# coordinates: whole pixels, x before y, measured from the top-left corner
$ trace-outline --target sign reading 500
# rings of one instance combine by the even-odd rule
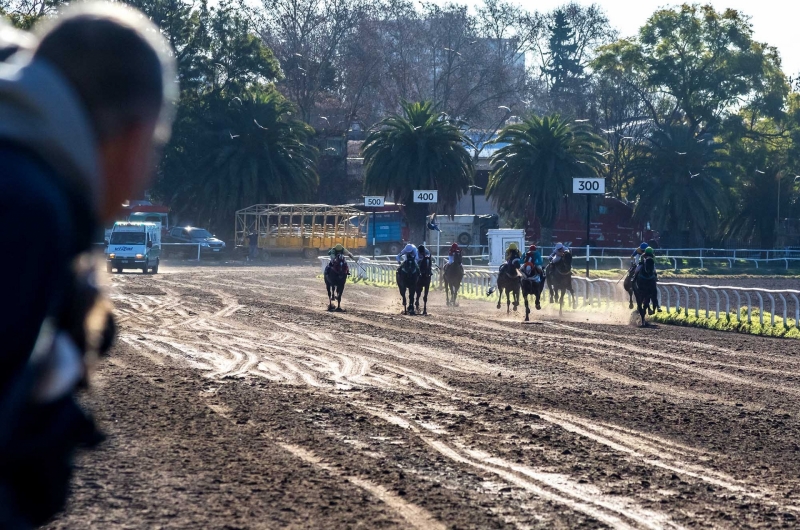
[[[438,203],[438,190],[413,190],[413,202],[418,203]]]

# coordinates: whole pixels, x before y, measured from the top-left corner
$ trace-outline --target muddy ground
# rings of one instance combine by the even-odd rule
[[[341,313],[326,313],[326,295],[316,266],[165,268],[156,276],[129,273],[108,279],[122,330],[116,347],[99,368],[86,400],[109,437],[99,450],[80,455],[69,508],[48,528],[797,528],[800,509],[800,342],[662,326],[643,330],[630,326],[627,314],[594,314],[561,321],[549,311],[537,312],[529,325],[486,302],[464,300],[459,308],[445,308],[441,293],[431,293],[428,316],[402,316],[394,290],[348,284]]]

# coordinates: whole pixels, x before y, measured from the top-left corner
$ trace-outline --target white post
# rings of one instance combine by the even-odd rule
[[[437,257],[436,255],[437,261],[437,266],[441,266],[440,259],[440,231],[437,231]]]
[[[198,245],[197,260],[199,263],[200,259],[200,255],[201,245],[199,242]]]

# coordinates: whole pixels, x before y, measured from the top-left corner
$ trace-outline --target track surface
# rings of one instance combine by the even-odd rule
[[[81,455],[69,509],[49,528],[642,528],[797,527],[800,514],[800,343],[664,326],[643,330],[624,324],[566,322],[540,311],[529,326],[486,303],[464,300],[458,309],[443,308],[442,293],[431,293],[430,317],[401,317],[396,291],[348,284],[341,313],[328,313],[319,270],[305,265],[250,268],[167,268],[158,276],[113,275],[109,283],[122,328],[117,347],[99,369],[87,401],[110,437],[99,451]]]

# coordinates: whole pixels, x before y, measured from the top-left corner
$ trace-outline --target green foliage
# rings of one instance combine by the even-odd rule
[[[641,29],[637,38],[619,41],[601,49],[594,64],[595,68],[637,87],[640,95],[646,102],[654,119],[670,121],[682,115],[693,128],[714,128],[726,114],[747,106],[772,116],[778,116],[789,89],[780,67],[780,61],[775,49],[753,40],[753,32],[747,18],[735,10],[715,11],[713,6],[684,5],[676,8],[658,10]]]
[[[667,312],[657,313],[648,318],[652,321],[667,324],[701,328],[722,331],[726,331],[772,337],[793,338],[800,338],[800,332],[794,319],[788,319],[785,327],[782,316],[775,315],[775,325],[771,325],[771,314],[763,311],[763,318],[764,324],[762,325],[759,317],[762,313],[757,309],[750,309],[750,323],[747,318],[748,312],[747,307],[742,307],[740,311],[741,320],[737,318],[735,314],[730,316],[721,314],[718,320],[713,312],[709,312],[709,317],[705,317],[705,310],[701,310],[696,316],[694,309],[688,309],[683,308],[679,311],[674,308]]]
[[[572,177],[579,176],[592,177],[597,175],[603,159],[599,152],[604,145],[601,139],[582,123],[571,122],[558,115],[542,117],[530,116],[521,123],[507,126],[500,133],[495,142],[508,144],[497,151],[491,160],[492,171],[486,193],[503,214],[523,218],[532,210],[546,225],[555,221],[562,198],[572,191]]]
[[[453,212],[456,204],[462,195],[466,193],[473,177],[473,162],[465,146],[471,143],[458,126],[435,111],[432,102],[403,102],[401,114],[394,114],[382,120],[368,136],[363,145],[365,177],[365,192],[390,196],[405,204],[412,240],[419,241],[423,238],[424,217],[427,213],[427,205],[414,205],[412,193],[416,189],[438,189],[438,201],[437,210],[442,213]]]
[[[724,201],[721,184],[727,177],[721,165],[727,155],[721,145],[707,136],[696,136],[692,126],[681,124],[674,124],[655,129],[650,136],[636,146],[636,156],[626,169],[634,176],[628,194],[639,198],[633,214],[640,220],[648,220],[656,226],[669,229],[674,232],[687,230],[698,235],[713,233]]]
[[[208,221],[213,226],[228,226],[236,210],[256,203],[305,202],[312,198],[319,183],[315,168],[317,150],[307,142],[314,131],[304,122],[290,118],[295,107],[271,86],[252,90],[241,97],[228,98],[225,92],[204,101],[204,120],[201,130],[195,131],[204,150],[198,153],[197,175],[174,197],[176,202],[185,206],[180,212],[197,220]]]
[[[542,69],[544,74],[549,78],[551,94],[557,102],[569,95],[577,96],[581,89],[581,85],[586,81],[582,79],[583,67],[577,59],[578,46],[575,40],[575,33],[567,18],[565,11],[560,9],[555,12],[553,23],[549,29],[550,33],[549,46],[549,64]]]

